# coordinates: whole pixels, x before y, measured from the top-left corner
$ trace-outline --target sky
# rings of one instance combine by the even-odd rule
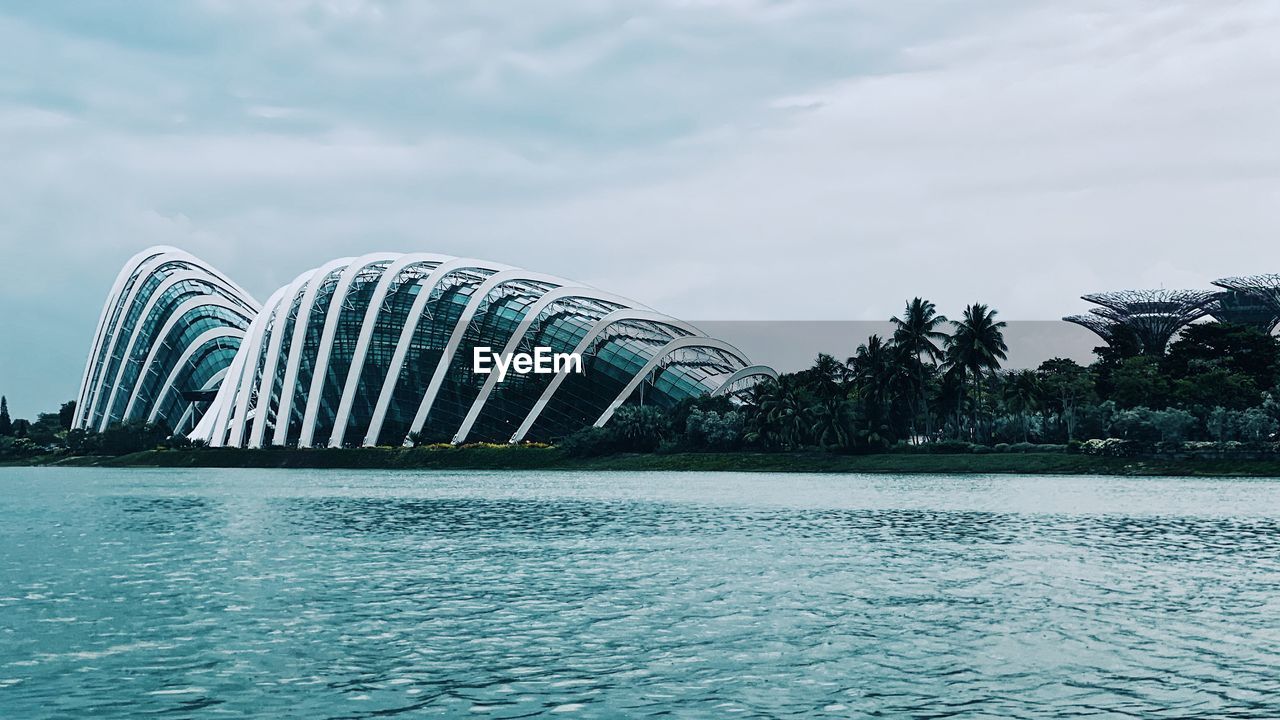
[[[0,2],[0,387],[15,416],[30,416],[73,397],[102,302],[121,264],[142,247],[167,243],[201,256],[262,299],[303,270],[337,257],[376,251],[431,251],[492,259],[589,283],[689,320],[883,320],[920,294],[954,316],[969,302],[985,301],[1010,320],[1047,320],[1084,310],[1083,293],[1125,287],[1202,287],[1218,276],[1280,271],[1280,7],[1274,0],[972,0],[796,0],[548,0],[538,3],[376,2],[365,0],[177,0]]]

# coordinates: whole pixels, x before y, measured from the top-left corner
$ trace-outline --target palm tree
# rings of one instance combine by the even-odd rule
[[[848,379],[849,368],[828,353],[820,353],[817,357],[814,364],[810,370],[810,374],[814,376],[815,384],[823,397],[832,397],[840,394],[840,384]]]
[[[968,376],[975,389],[974,418],[974,433],[978,431],[978,414],[981,403],[981,381],[984,376],[999,369],[1001,361],[1007,359],[1007,348],[1003,336],[1004,322],[995,320],[997,312],[982,304],[976,303],[966,307],[960,321],[950,321],[954,331],[946,342],[946,361],[951,367]]]
[[[844,448],[850,444],[850,430],[851,418],[849,410],[849,402],[841,398],[830,396],[811,408],[810,413],[813,419],[810,431],[812,435],[822,447],[833,447]]]
[[[946,362],[939,379],[939,387],[938,408],[940,417],[944,418],[943,427],[949,419],[955,430],[955,439],[960,440],[963,436],[966,405],[966,396],[965,391],[966,375],[961,366]]]
[[[1029,370],[1013,371],[1004,377],[1001,389],[1005,406],[1017,416],[1022,430],[1023,442],[1027,442],[1029,430],[1028,413],[1040,407],[1043,393],[1039,377],[1035,371]]]
[[[931,435],[932,416],[928,406],[924,364],[926,360],[935,367],[943,352],[939,344],[946,344],[948,336],[939,329],[948,319],[937,313],[933,302],[916,297],[906,304],[902,318],[895,316],[890,319],[895,325],[893,341],[902,351],[916,360],[912,367],[916,389],[912,402],[912,434],[915,435],[915,421],[922,408],[925,418],[925,436]]]
[[[754,403],[758,409],[756,420],[757,427],[751,434],[751,439],[774,443],[788,449],[799,446],[808,427],[805,416],[806,402],[793,376],[784,375],[777,380],[759,384],[755,388]]]
[[[904,379],[901,374],[902,366],[898,361],[898,351],[892,342],[886,342],[878,334],[869,335],[867,342],[859,346],[854,355],[847,360],[857,394],[861,400],[867,420],[877,427],[889,425],[896,394]]]
[[[851,377],[861,397],[881,402],[887,392],[893,360],[891,346],[877,334],[871,334],[865,343],[859,345],[854,354],[845,361],[849,368]]]

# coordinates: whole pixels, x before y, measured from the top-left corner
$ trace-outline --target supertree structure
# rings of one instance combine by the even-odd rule
[[[1111,319],[1092,313],[1084,313],[1064,317],[1063,320],[1085,327],[1096,334],[1109,344],[1113,341],[1117,323]]]
[[[1223,289],[1211,314],[1220,321],[1251,326],[1268,333],[1272,331],[1280,320],[1280,274],[1263,274],[1250,276],[1231,277],[1214,280],[1213,284]]]
[[[1081,298],[1101,307],[1091,309],[1091,314],[1100,320],[1081,321],[1089,316],[1072,316],[1064,319],[1089,328],[1109,342],[1113,341],[1116,327],[1121,325],[1129,329],[1141,345],[1143,354],[1154,355],[1162,354],[1173,335],[1187,325],[1209,314],[1220,295],[1214,291],[1191,290],[1151,289],[1147,290],[1127,290],[1087,294]]]

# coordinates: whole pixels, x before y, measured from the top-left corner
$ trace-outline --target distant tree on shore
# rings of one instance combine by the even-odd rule
[[[983,304],[976,303],[966,307],[960,321],[952,321],[954,330],[946,342],[946,362],[952,368],[958,369],[961,377],[967,377],[974,388],[971,405],[973,418],[972,437],[976,440],[985,440],[981,428],[981,413],[984,400],[983,393],[984,379],[1001,368],[1001,361],[1007,359],[1007,349],[1002,332],[1007,323],[995,320],[996,311]]]
[[[893,341],[902,352],[909,365],[908,371],[911,375],[914,387],[910,397],[912,430],[912,436],[917,438],[916,421],[922,417],[924,436],[932,434],[932,415],[928,403],[928,388],[927,377],[930,369],[936,370],[938,362],[943,356],[943,348],[948,338],[947,334],[940,329],[948,321],[945,316],[937,313],[935,304],[918,296],[907,303],[901,318],[896,316],[891,319],[895,326]]]
[[[0,437],[8,437],[13,436],[14,432],[12,423],[7,406],[7,398],[0,395]]]
[[[58,413],[59,423],[63,431],[69,431],[72,425],[76,404],[75,400],[62,403]]]
[[[1044,402],[1042,408],[1056,414],[1058,420],[1066,431],[1066,439],[1069,443],[1074,440],[1080,405],[1096,401],[1095,381],[1087,369],[1072,360],[1063,358],[1053,358],[1042,362],[1037,371],[1040,377],[1039,387],[1044,394]]]

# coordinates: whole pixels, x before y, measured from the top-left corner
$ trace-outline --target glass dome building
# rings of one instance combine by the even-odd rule
[[[736,348],[636,302],[562,278],[487,261],[427,253],[376,253],[356,258],[342,258],[303,273],[274,293],[258,312],[235,313],[235,350],[217,355],[218,370],[178,377],[169,385],[139,392],[138,409],[92,415],[97,426],[140,417],[141,408],[162,404],[167,412],[156,416],[185,431],[199,418],[187,435],[218,447],[399,445],[408,442],[507,442],[554,440],[583,427],[606,424],[621,405],[636,403],[667,408],[689,397],[744,393],[762,379],[777,376],[771,368],[753,364]],[[508,357],[541,350],[580,357],[582,367],[549,373],[480,373],[473,363],[477,347]],[[122,277],[138,276],[140,264],[157,265],[158,252],[137,256]],[[174,409],[175,398],[210,400],[204,413],[186,407]],[[205,332],[192,330],[181,336],[193,342]],[[161,340],[169,331],[145,334]],[[96,340],[91,362],[101,354]]]
[[[131,258],[117,277],[101,313],[82,378],[72,427],[100,432],[113,423],[136,422],[162,423],[177,433],[186,433],[200,418],[200,410],[209,404],[239,349],[245,333],[260,307],[245,291],[214,268],[188,253],[169,247],[153,247]]]

